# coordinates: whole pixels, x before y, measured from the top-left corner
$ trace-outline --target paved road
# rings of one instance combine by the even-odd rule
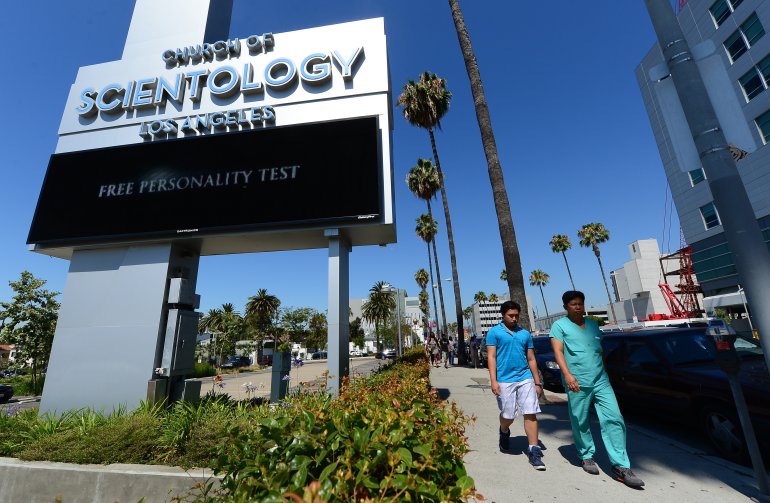
[[[710,455],[702,449],[681,442],[676,433],[670,436],[666,429],[650,428],[650,423],[628,419],[628,450],[634,472],[647,482],[643,490],[633,490],[615,481],[608,475],[610,468],[595,419],[592,430],[597,444],[596,458],[601,470],[600,476],[591,476],[581,470],[573,442],[563,394],[546,393],[552,403],[542,405],[543,412],[539,416],[540,438],[545,447],[546,472],[538,472],[532,469],[523,453],[527,445],[520,419],[513,422],[511,443],[512,454],[503,454],[497,448],[498,413],[496,403],[488,386],[488,373],[486,369],[470,369],[455,367],[449,369],[431,368],[431,381],[441,395],[456,402],[466,413],[475,415],[477,419],[466,431],[471,449],[465,459],[467,469],[476,482],[477,489],[489,501],[503,503],[516,501],[529,502],[645,502],[708,503],[747,502],[758,496],[755,482],[749,469]]]
[[[202,378],[201,392],[202,396],[213,390],[218,393],[225,393],[236,399],[245,399],[249,397],[269,397],[272,374],[272,368],[251,372],[243,372],[236,374],[222,374],[224,386],[220,388],[214,382],[213,378]],[[301,367],[293,367],[290,373],[291,379],[289,383],[291,389],[303,383],[307,383],[324,378],[324,373],[327,369],[327,360],[313,360],[305,361]],[[367,375],[386,363],[377,359],[373,357],[360,357],[350,358],[351,379]],[[249,382],[256,390],[249,395],[245,386]]]

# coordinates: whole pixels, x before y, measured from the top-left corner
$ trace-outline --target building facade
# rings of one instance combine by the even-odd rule
[[[770,41],[770,2],[763,0],[690,0],[679,12],[678,19],[700,71],[721,126],[728,140],[735,148],[734,156],[749,154],[736,163],[766,242],[770,243],[770,148],[766,145],[770,137]],[[692,248],[693,267],[705,296],[732,294],[738,291],[737,275],[732,256],[728,248],[716,207],[683,113],[677,93],[669,77],[660,48],[656,44],[637,67],[636,76],[657,144],[685,238]]]
[[[677,284],[679,280],[678,276],[669,276],[668,281],[664,276],[664,272],[668,274],[679,270],[679,261],[665,261],[661,263],[661,256],[657,240],[653,239],[644,239],[635,241],[628,245],[630,260],[625,263],[623,267],[612,271],[611,278],[616,300],[613,304],[617,318],[616,323],[628,323],[640,321],[646,319],[653,314],[660,314],[671,315],[670,311],[659,285],[665,283]],[[702,295],[697,295],[698,306],[703,307],[703,300]],[[676,290],[676,286],[672,286],[672,290]]]

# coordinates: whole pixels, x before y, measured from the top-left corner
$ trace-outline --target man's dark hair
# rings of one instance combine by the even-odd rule
[[[500,313],[504,315],[508,310],[514,309],[520,312],[521,312],[521,307],[517,302],[508,300],[510,301],[503,302],[501,305],[500,309]]]
[[[579,298],[585,303],[585,295],[581,291],[571,290],[565,292],[562,296],[563,303],[565,306],[572,300]]]

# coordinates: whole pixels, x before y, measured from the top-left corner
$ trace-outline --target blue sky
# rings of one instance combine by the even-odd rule
[[[512,210],[525,276],[536,267],[550,273],[551,283],[544,289],[550,312],[560,309],[560,295],[570,285],[562,258],[547,246],[553,233],[568,234],[574,243],[567,255],[578,288],[586,292],[588,305],[607,304],[594,253],[577,245],[576,231],[586,222],[604,222],[612,239],[600,248],[607,273],[629,259],[628,244],[637,239],[657,238],[663,251],[679,247],[679,226],[633,71],[655,40],[643,1],[623,2],[604,0],[589,3],[564,0],[541,2],[466,1],[461,2],[483,79]],[[134,1],[48,0],[34,3],[9,2],[0,18],[0,31],[8,49],[4,54],[5,78],[0,79],[0,167],[3,181],[0,185],[0,300],[12,295],[7,283],[25,269],[47,280],[50,289],[63,291],[69,262],[27,251],[26,238],[49,156],[54,150],[66,97],[79,67],[120,59]],[[448,3],[394,0],[256,2],[235,0],[231,36],[244,37],[256,33],[275,33],[380,16],[385,18],[394,101],[405,83],[427,69],[445,78],[454,97],[436,138],[446,182],[454,230],[463,307],[470,304],[476,291],[503,293],[507,287],[499,278],[503,259],[489,180],[468,82]],[[201,259],[198,287],[204,311],[228,301],[240,308],[261,287],[280,297],[284,306],[326,308],[326,250],[205,257]],[[356,247],[351,255],[350,297],[364,297],[373,283],[381,279],[417,295],[414,272],[427,264],[425,244],[414,235],[415,220],[426,206],[410,194],[403,180],[418,158],[431,156],[427,132],[410,126],[396,109],[393,137],[398,243],[387,247]],[[440,225],[438,240],[442,278],[452,277],[443,215],[436,215]],[[446,310],[453,313],[454,299],[449,281],[443,282]],[[538,289],[527,287],[538,313],[544,312]]]

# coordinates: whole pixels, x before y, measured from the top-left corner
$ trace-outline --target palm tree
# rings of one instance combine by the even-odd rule
[[[434,133],[435,128],[440,129],[440,120],[448,110],[451,98],[451,94],[446,87],[446,81],[427,71],[420,76],[419,82],[410,81],[404,86],[402,94],[398,98],[398,103],[402,108],[404,117],[410,124],[424,129],[428,131],[437,172],[439,177],[442,201],[447,231],[454,291],[456,316],[458,326],[462,326],[462,310],[459,279],[451,219],[446,191],[445,178],[441,166],[437,150]],[[466,362],[464,337],[458,337],[459,363],[463,366]],[[442,303],[442,319],[446,317],[444,313]],[[438,274],[440,287],[440,276]]]
[[[387,283],[383,281],[377,281],[370,289],[370,293],[367,300],[362,304],[362,314],[365,320],[375,324],[376,347],[378,351],[381,351],[379,328],[380,323],[387,322],[396,306],[396,302],[394,296],[389,292],[385,291]]]
[[[539,269],[537,269],[531,272],[529,280],[531,286],[537,286],[540,288],[541,296],[543,301],[547,319],[549,316],[548,310],[543,291],[543,286],[547,285],[550,279],[549,274]]]
[[[566,235],[557,234],[552,237],[550,244],[551,250],[555,253],[562,253],[568,273],[572,286],[572,290],[576,290],[576,288],[572,277],[571,272],[566,256],[565,252],[572,247],[569,237]]]
[[[501,281],[507,282],[507,273],[506,269],[503,269],[500,274],[500,277]]]
[[[498,294],[492,293],[488,296],[488,301],[492,303],[496,303],[500,300],[499,299],[497,295]]]
[[[428,310],[427,293],[426,289],[430,279],[428,272],[423,268],[422,268],[415,272],[414,278],[416,282],[420,288],[420,295],[419,299],[421,304],[421,311],[422,309],[422,301],[423,295],[425,298],[425,310],[423,311],[424,317],[424,326],[427,332],[428,322]]]
[[[487,295],[482,291],[478,291],[474,296],[474,301],[477,303],[481,302],[485,302],[488,300]]]
[[[277,297],[268,293],[266,289],[259,289],[256,295],[250,297],[246,305],[246,321],[256,329],[257,357],[258,362],[262,360],[263,352],[263,343],[272,325],[272,321],[279,309],[281,302]]]
[[[449,0],[450,6],[469,78],[478,123],[488,167],[488,171],[498,222],[504,260],[510,296],[511,300],[517,300],[522,308],[521,324],[525,328],[530,328],[522,265],[505,185],[488,108],[478,67],[471,43],[470,37],[466,28],[458,0]]]
[[[243,320],[239,314],[231,303],[226,303],[217,309],[211,309],[207,314],[200,318],[197,329],[201,332],[209,332],[215,335],[215,339],[214,352],[217,356],[217,361],[221,362],[225,353],[229,353],[235,350],[235,344],[240,338],[244,331]]]
[[[433,218],[426,214],[422,214],[419,218],[416,219],[417,224],[415,231],[418,236],[425,241],[428,247],[429,264],[431,264],[430,251],[430,243],[435,240],[435,236],[438,231],[437,223]],[[444,331],[446,330],[446,318],[443,297],[443,291],[440,279],[441,277],[437,254],[435,245],[433,248],[434,260],[436,268],[436,274],[440,305],[442,306],[442,321],[441,325]],[[433,293],[434,307],[437,325],[439,324],[438,313],[436,302],[435,290]],[[431,277],[433,277],[432,268],[431,266]],[[432,291],[436,286],[432,285]]]
[[[578,233],[580,240],[580,245],[584,247],[591,247],[593,250],[598,262],[608,298],[609,305],[612,313],[614,322],[618,322],[615,313],[606,277],[601,260],[598,245],[609,240],[609,232],[602,223],[590,223],[582,226]]]

